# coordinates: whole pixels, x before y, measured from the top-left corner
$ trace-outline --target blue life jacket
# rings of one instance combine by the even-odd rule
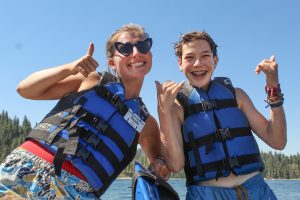
[[[115,77],[109,73],[105,72],[102,76],[99,84],[88,90],[68,95],[62,98],[48,115],[32,130],[27,138],[36,140],[55,154],[54,161],[55,173],[60,176],[62,164],[64,160],[69,160],[82,174],[92,186],[96,194],[100,197],[114,180],[133,159],[135,155],[138,142],[139,134],[142,130],[146,120],[150,116],[140,97],[136,98],[125,100],[125,90],[123,84]]]
[[[204,180],[228,176],[231,172],[237,175],[250,173],[256,171],[263,171],[264,167],[257,144],[249,126],[248,120],[243,113],[238,107],[233,86],[232,85],[230,79],[223,77],[217,77],[211,83],[208,90],[206,91],[189,85],[179,92],[177,98],[184,110],[184,122],[182,126],[185,160],[185,171],[187,179],[187,185],[192,185]]]
[[[134,174],[132,178],[132,200],[179,200],[179,197],[177,193],[168,182],[165,181],[159,177],[155,175],[150,171],[144,168],[141,164],[136,161],[135,163],[134,170]]]

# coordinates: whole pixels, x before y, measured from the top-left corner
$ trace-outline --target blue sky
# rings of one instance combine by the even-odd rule
[[[162,82],[169,79],[177,81],[185,80],[184,75],[179,71],[173,49],[173,45],[182,33],[198,30],[204,30],[209,32],[219,46],[219,63],[214,76],[227,76],[231,78],[234,85],[244,89],[248,94],[257,108],[268,118],[270,110],[265,108],[265,95],[264,91],[265,81],[264,74],[257,76],[254,71],[257,64],[263,59],[268,58],[274,53],[279,64],[280,82],[285,98],[284,106],[288,125],[288,142],[286,148],[282,152],[286,154],[295,154],[300,152],[299,142],[300,136],[297,124],[299,124],[299,90],[297,85],[299,85],[300,62],[299,57],[300,37],[300,14],[299,10],[300,2],[296,0],[278,1],[264,0],[240,1],[236,0],[224,1],[217,1],[187,0],[183,1],[173,0],[153,0],[145,1],[137,0],[125,1],[117,0],[113,1],[79,0],[48,1],[28,0],[24,1],[7,0],[1,1],[0,14],[0,67],[2,74],[0,81],[1,96],[0,101],[0,110],[7,110],[11,117],[16,116],[22,120],[25,114],[34,125],[55,105],[56,101],[35,101],[24,99],[16,93],[15,88],[20,81],[33,72],[39,70],[70,62],[84,55],[91,40],[95,45],[94,57],[100,63],[99,72],[107,68],[105,53],[105,43],[112,32],[124,24],[135,23],[143,25],[154,40],[152,51],[153,55],[153,65],[152,70],[145,80],[141,95],[152,114],[157,118],[155,80]],[[263,151],[272,150],[267,146],[258,139],[258,144]]]

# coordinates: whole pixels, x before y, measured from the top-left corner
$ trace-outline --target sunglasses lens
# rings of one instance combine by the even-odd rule
[[[117,42],[114,45],[114,46],[116,50],[120,53],[125,56],[129,56],[133,51],[133,45],[134,47],[135,45],[139,52],[144,54],[148,53],[151,48],[152,44],[152,40],[153,39],[149,38],[143,41],[138,41],[136,44],[132,44],[128,42],[124,44],[125,43]]]
[[[139,52],[144,54],[148,53],[151,48],[152,44],[152,40],[153,39],[149,38],[143,41],[139,41],[136,45],[136,46],[139,51]]]
[[[132,53],[133,47],[131,43],[127,43],[123,44],[124,43],[117,42],[116,44],[115,42],[115,47],[119,53],[120,53],[126,56],[130,55]]]

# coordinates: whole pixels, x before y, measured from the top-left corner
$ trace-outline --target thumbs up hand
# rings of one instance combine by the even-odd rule
[[[94,72],[99,65],[97,61],[93,58],[94,47],[94,43],[90,43],[87,53],[82,57],[79,59],[71,63],[70,68],[71,74],[76,75],[74,74],[81,73],[84,77],[88,77],[88,75],[92,72]]]

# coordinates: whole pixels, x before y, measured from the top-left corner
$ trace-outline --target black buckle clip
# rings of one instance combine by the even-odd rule
[[[218,129],[216,133],[217,140],[222,141],[224,141],[228,139],[231,139],[231,136],[229,128],[224,128],[226,129]]]
[[[215,109],[217,108],[217,104],[216,100],[210,100],[208,101],[203,101],[201,102],[203,110],[205,111]]]
[[[80,157],[85,163],[86,161],[89,157],[91,154],[91,153],[84,148],[85,147],[80,146],[77,148],[76,155],[76,156]]]
[[[92,125],[96,126],[97,125],[100,120],[101,122],[101,118],[97,116],[93,116],[95,117],[92,119]]]
[[[101,119],[97,121],[97,125],[96,123],[95,126],[97,129],[98,130],[99,130],[103,133],[105,133],[109,127],[109,124],[104,120],[100,118],[98,119]]]
[[[236,167],[240,167],[239,161],[238,160],[236,156],[222,160],[222,162],[225,167],[225,169],[230,170]]]
[[[85,129],[82,135],[82,139],[90,145],[95,149],[99,144],[101,141],[101,139],[99,138],[94,134],[90,131],[86,129]]]
[[[104,87],[106,86],[101,86],[96,90],[98,91],[96,91],[98,95],[104,98],[109,97],[111,93],[110,92],[107,88]]]
[[[115,94],[114,94],[110,101],[117,109],[118,110],[119,110],[121,114],[125,114],[124,108],[126,107],[124,105],[121,101],[119,95]]]
[[[118,95],[119,94],[114,94],[110,100],[110,102],[114,105],[115,105],[119,102],[120,98]]]

